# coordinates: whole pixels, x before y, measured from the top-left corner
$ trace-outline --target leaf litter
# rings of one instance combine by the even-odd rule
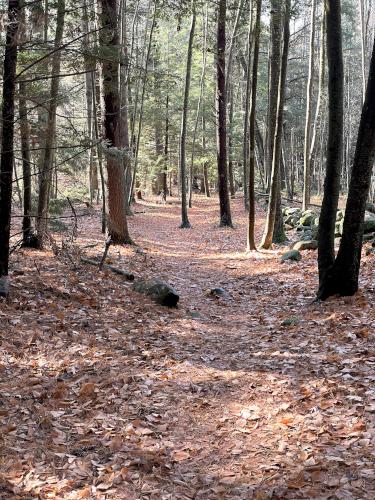
[[[129,220],[133,237],[143,251],[130,247],[110,247],[108,262],[144,278],[158,277],[171,283],[181,295],[179,309],[167,309],[134,292],[128,282],[107,270],[100,271],[91,265],[72,265],[72,258],[24,249],[13,255],[11,298],[1,304],[0,412],[1,438],[0,499],[222,499],[314,498],[351,499],[375,497],[375,376],[373,256],[364,256],[360,291],[354,298],[332,299],[322,304],[312,302],[317,285],[316,254],[308,250],[300,263],[280,263],[281,249],[248,256],[243,252],[246,218],[240,199],[234,201],[235,230],[217,228],[217,201],[199,199],[191,211],[192,230],[178,230],[179,208],[175,205],[142,204],[142,212]],[[90,258],[99,258],[104,242],[94,217],[80,222],[78,244]],[[213,297],[206,291],[221,288],[227,293]],[[259,208],[259,235],[265,213]]]

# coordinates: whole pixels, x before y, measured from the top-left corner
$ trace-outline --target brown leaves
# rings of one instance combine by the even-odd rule
[[[46,253],[23,251],[13,263],[23,273],[14,275],[14,301],[0,306],[0,315],[3,326],[0,363],[0,412],[2,488],[19,497],[110,500],[148,498],[208,498],[318,498],[337,494],[338,498],[360,498],[372,495],[375,398],[373,383],[375,360],[371,326],[375,318],[369,294],[346,301],[334,299],[324,304],[311,304],[310,298],[317,285],[314,253],[305,256],[304,267],[281,268],[277,251],[249,257],[242,252],[246,218],[239,199],[233,203],[238,230],[229,232],[216,227],[216,200],[199,200],[192,211],[194,226],[187,234],[176,228],[180,210],[176,204],[150,209],[130,221],[136,242],[148,244],[148,260],[140,259],[131,248],[111,248],[113,264],[146,277],[160,277],[173,283],[182,296],[180,309],[165,311],[140,296],[135,297],[123,279],[87,267],[74,270],[69,264]],[[81,228],[82,244],[102,241],[95,221]],[[229,291],[232,301],[214,301],[204,295],[204,290],[218,287]],[[299,318],[287,328],[280,326],[285,318]],[[362,279],[374,282],[369,265]]]

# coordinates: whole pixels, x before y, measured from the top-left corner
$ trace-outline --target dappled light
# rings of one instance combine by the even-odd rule
[[[192,210],[194,241],[188,232],[177,229],[178,207],[173,205],[153,210],[154,220],[151,225],[148,209],[130,220],[132,233],[145,254],[138,254],[132,247],[112,247],[107,260],[143,275],[159,274],[173,284],[181,297],[178,309],[165,309],[134,291],[125,279],[80,263],[75,269],[67,256],[57,260],[50,252],[19,251],[14,262],[12,300],[1,308],[2,322],[8,326],[2,331],[1,382],[2,449],[7,458],[3,463],[1,488],[5,496],[76,498],[139,498],[143,496],[181,498],[265,498],[272,494],[282,498],[318,497],[345,490],[358,498],[373,485],[373,437],[375,394],[372,388],[373,371],[372,288],[353,298],[311,303],[317,283],[314,252],[305,251],[302,263],[280,262],[281,249],[246,258],[242,255],[244,214],[240,199],[233,204],[238,228],[217,230],[212,224],[215,202],[196,202],[198,210]],[[93,220],[80,225],[78,245],[101,241],[101,245],[87,248],[86,254],[94,258],[104,245]],[[371,257],[365,257],[363,284],[372,280]],[[223,288],[226,294],[217,296],[208,293],[212,288]]]

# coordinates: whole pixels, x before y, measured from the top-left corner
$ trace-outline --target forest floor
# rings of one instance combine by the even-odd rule
[[[131,247],[110,247],[109,258],[115,266],[131,271],[138,277],[159,277],[171,283],[182,296],[177,309],[162,308],[131,289],[131,284],[115,274],[78,261],[80,253],[99,258],[102,254],[104,242],[97,213],[79,219],[78,238],[57,256],[50,251],[19,250],[12,254],[12,289],[8,301],[0,304],[0,413],[1,451],[0,498],[9,499],[270,499],[375,499],[375,403],[374,256],[364,256],[360,292],[352,299],[332,299],[322,304],[313,302],[317,285],[316,252],[304,252],[302,262],[279,262],[282,250],[245,254],[246,219],[241,200],[233,201],[235,229],[218,229],[217,199],[199,199],[190,213],[192,230],[179,230],[179,206],[144,202],[136,207],[136,215],[130,219],[131,233],[143,252]],[[228,293],[220,298],[206,292],[219,286]],[[263,228],[264,214],[259,208],[258,238]],[[61,250],[61,240],[56,235],[56,244]]]

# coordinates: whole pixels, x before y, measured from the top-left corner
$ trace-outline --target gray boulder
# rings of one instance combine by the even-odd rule
[[[290,260],[295,261],[299,261],[303,258],[302,257],[301,253],[297,250],[293,249],[293,250],[288,251],[282,255],[281,260],[283,262]]]
[[[139,293],[142,293],[150,297],[152,300],[161,305],[169,307],[176,307],[179,300],[179,296],[177,292],[168,284],[158,279],[154,279],[150,280],[140,280],[134,283],[133,290]]]
[[[315,240],[310,240],[308,241],[300,241],[294,244],[293,249],[296,250],[300,251],[307,250],[316,250],[318,247],[318,242]]]
[[[373,232],[375,231],[375,214],[373,214],[369,212],[365,212],[364,225],[364,233],[368,233]]]

